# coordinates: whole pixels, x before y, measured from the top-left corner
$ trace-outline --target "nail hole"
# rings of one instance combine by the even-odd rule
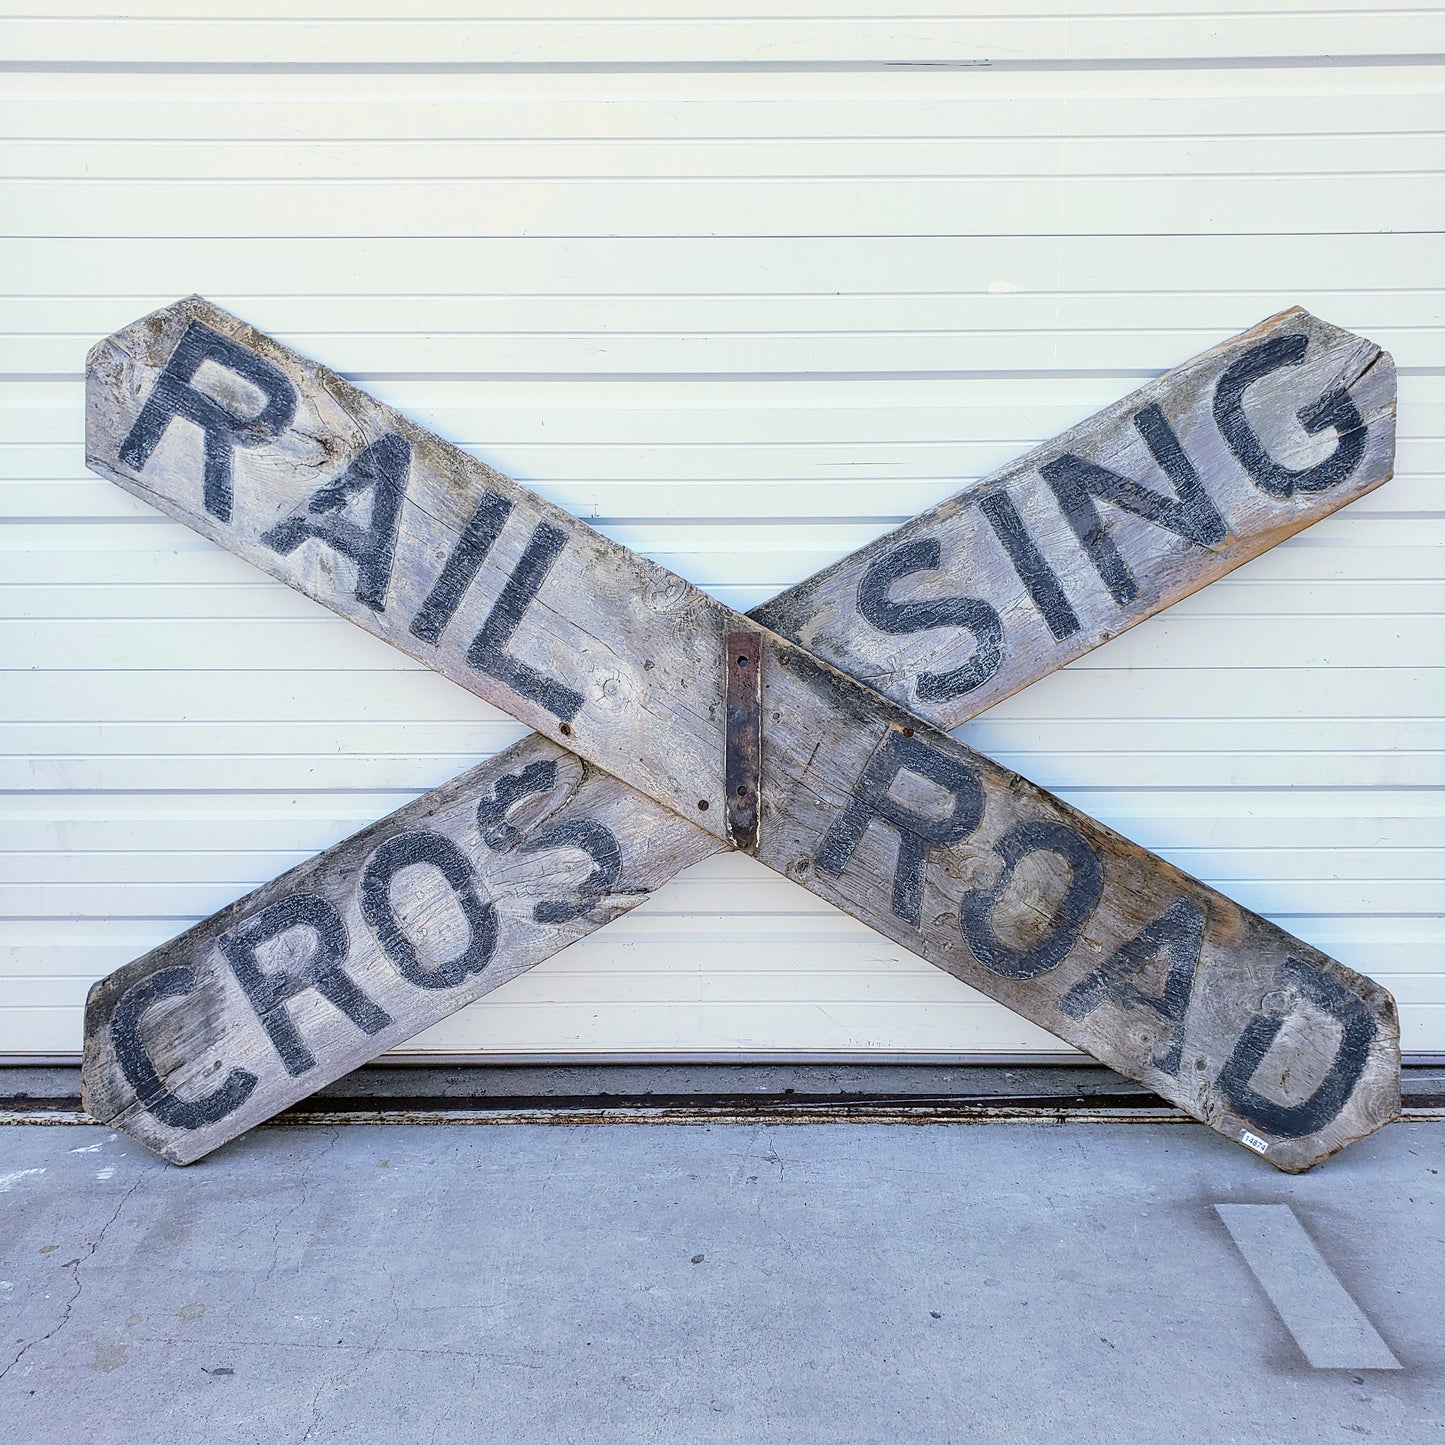
[[[709,802],[706,800],[699,800],[697,806],[700,811],[707,811],[709,807]]]
[[[790,656],[785,653],[781,653],[778,659],[780,665],[787,666],[790,662]]]
[[[744,656],[739,656],[737,659],[737,666],[744,669],[748,664],[748,659]]]
[[[747,789],[745,785],[739,785],[736,791],[739,797],[745,797],[747,794]]]
[[[570,725],[564,722],[560,726],[559,730],[562,736],[567,737],[571,737],[573,731]]]

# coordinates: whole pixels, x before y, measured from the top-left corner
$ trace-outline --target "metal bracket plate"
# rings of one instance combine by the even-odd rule
[[[761,769],[761,701],[760,634],[748,631],[727,633],[724,664],[726,672],[725,691],[726,716],[725,763],[726,816],[728,836],[737,848],[756,856],[758,849],[759,823],[759,792]]]

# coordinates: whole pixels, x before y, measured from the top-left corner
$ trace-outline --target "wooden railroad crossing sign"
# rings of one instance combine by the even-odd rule
[[[1375,345],[1293,309],[1202,355],[744,617],[234,317],[194,296],[132,324],[94,348],[87,369],[87,463],[96,471],[530,725],[537,733],[324,852],[96,984],[87,1002],[83,1087],[89,1112],[176,1163],[189,1162],[619,916],[694,861],[735,846],[1289,1171],[1301,1170],[1399,1114],[1398,1020],[1389,992],[948,736],[946,731],[1389,479],[1393,463],[1395,386],[1391,359]]]

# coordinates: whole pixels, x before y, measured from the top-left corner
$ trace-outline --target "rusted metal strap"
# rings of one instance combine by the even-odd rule
[[[739,850],[757,855],[759,832],[759,792],[761,768],[761,694],[760,637],[755,631],[728,632],[725,657],[726,687],[725,779],[728,837]]]

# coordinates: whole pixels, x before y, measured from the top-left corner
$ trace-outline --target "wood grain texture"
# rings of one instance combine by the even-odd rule
[[[1287,1171],[1299,1171],[1398,1115],[1398,1020],[1389,992],[978,753],[856,687],[805,654],[770,645],[764,655],[764,799],[760,859],[949,972],[1187,1110],[1228,1137],[1264,1136],[1268,1161]],[[827,731],[785,726],[787,718],[815,718],[828,714]]]
[[[1199,585],[1388,475],[1393,437],[1393,374],[1379,349],[1298,313],[1285,313],[1080,427],[1033,462],[1059,506],[1050,532],[996,480],[974,513],[959,499],[784,600],[778,619],[820,655],[764,634],[762,860],[1234,1137],[1262,1135],[1270,1162],[1296,1170],[1392,1117],[1398,1108],[1398,1031],[1389,994],[935,730],[925,717],[949,725],[1129,625],[1084,599],[1090,569],[1122,616],[1134,621]],[[551,736],[709,833],[701,857],[724,835],[725,639],[746,620],[226,314],[193,297],[118,334],[92,353],[86,448],[94,468]],[[1007,598],[997,555],[984,566],[997,597],[906,598],[901,583],[941,567],[943,526],[964,514],[983,516],[1016,580]],[[106,1023],[146,989],[133,978],[126,994],[98,985],[87,1025],[88,1062],[107,1053]],[[1174,491],[1138,482],[1139,459],[1118,434],[1130,424]],[[829,665],[832,658],[915,699],[908,714]],[[936,635],[908,678],[892,652],[922,632]],[[1312,453],[1277,422],[1284,396],[1318,444]],[[1281,513],[1240,502],[1239,474],[1274,502],[1294,503]],[[150,956],[153,973],[187,952],[184,939]],[[1100,501],[1127,521],[1111,529],[1099,518]],[[844,598],[861,617],[832,626]],[[647,845],[644,822],[621,847]],[[1040,622],[1060,647],[1037,646]]]
[[[118,333],[91,353],[87,389],[87,462],[94,469],[199,532],[723,838],[724,636],[747,621],[673,574],[629,551],[344,381],[198,298],[190,298]],[[212,431],[163,407],[144,410],[168,389]],[[251,370],[246,379],[216,357]]]
[[[87,1002],[84,1089],[87,1110],[173,1162],[189,1163],[626,912],[683,869],[724,847],[707,834],[535,734],[277,878],[95,985]],[[260,1005],[240,978],[248,953],[263,976],[254,993],[276,984],[292,995]],[[325,908],[339,921],[342,946],[327,955],[316,923]],[[326,991],[314,985],[322,965],[333,970]]]
[[[1295,309],[1207,351],[759,608],[756,619],[947,729],[1033,682],[1044,657],[1061,667],[1387,481],[1394,470],[1396,386],[1393,361],[1378,346]],[[1339,425],[1316,424],[1313,410],[1325,398],[1337,398]]]

